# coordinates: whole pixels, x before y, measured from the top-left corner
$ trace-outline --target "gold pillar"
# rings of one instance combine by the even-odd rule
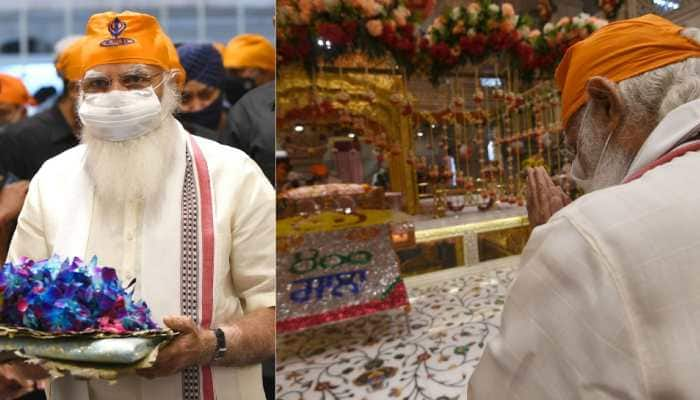
[[[389,161],[391,191],[403,192],[405,211],[410,214],[415,214],[419,211],[418,198],[418,190],[415,170],[415,166],[408,163],[409,155],[413,153],[414,149],[413,135],[410,117],[402,116],[400,112],[396,112],[392,119],[395,122],[389,131],[391,143],[399,143],[401,152],[397,155],[392,154]]]
[[[327,69],[317,76],[314,85],[302,68],[290,67],[280,72],[280,78],[277,82],[277,108],[278,116],[284,116],[287,111],[309,105],[309,94],[313,87],[317,96],[333,102],[335,108],[343,108],[357,115],[361,115],[381,124],[387,133],[388,149],[389,156],[385,160],[385,165],[389,170],[391,190],[403,193],[406,213],[416,214],[418,210],[418,201],[416,176],[414,166],[408,163],[409,156],[413,151],[413,135],[410,117],[400,115],[402,105],[392,104],[390,99],[393,94],[404,94],[403,77],[391,69],[364,71],[353,68],[347,68],[340,71]],[[352,98],[345,104],[340,104],[335,99],[339,92],[348,93]],[[376,96],[376,100],[369,102],[360,95],[371,90]],[[392,148],[397,148],[398,144],[398,154],[391,154]],[[314,124],[312,120],[302,122]]]

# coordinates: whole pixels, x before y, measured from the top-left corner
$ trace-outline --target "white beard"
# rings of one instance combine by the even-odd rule
[[[116,207],[122,205],[125,201],[146,200],[154,198],[162,192],[165,178],[175,156],[176,142],[172,136],[176,131],[173,114],[177,104],[177,96],[175,91],[166,85],[161,102],[161,123],[157,128],[137,138],[120,142],[105,141],[95,137],[88,126],[82,127],[82,141],[86,146],[86,154],[85,167],[88,175],[95,187],[95,192],[100,202],[108,206],[112,205]]]
[[[612,186],[620,184],[626,175],[632,160],[615,146],[611,143],[608,148],[607,152],[601,160],[591,181],[591,186],[590,191],[600,190]]]
[[[606,150],[605,143],[610,137],[595,133],[598,132],[605,132],[606,128],[593,119],[586,107],[578,134],[581,139],[578,157],[581,170],[576,172],[583,181],[580,187],[584,192],[588,193],[622,183],[635,155],[626,154],[624,150],[616,141],[611,139]],[[619,135],[621,132],[613,132],[612,135]],[[593,157],[598,154],[599,160]]]

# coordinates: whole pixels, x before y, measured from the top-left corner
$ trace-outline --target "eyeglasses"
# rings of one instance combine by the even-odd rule
[[[117,80],[119,83],[120,87],[125,88],[128,90],[140,90],[145,89],[150,86],[154,86],[158,77],[163,75],[160,73],[149,75],[143,73],[131,72],[118,76]],[[81,82],[81,88],[84,93],[103,93],[109,91],[114,85],[112,78],[104,76],[97,77],[92,77],[84,78]]]
[[[209,102],[217,97],[219,93],[218,89],[212,87],[208,87],[197,91],[191,91],[183,90],[181,97],[181,105],[187,105],[192,102],[196,98],[203,102]]]

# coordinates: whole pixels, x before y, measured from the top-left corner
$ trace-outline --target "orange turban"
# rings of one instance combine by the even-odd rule
[[[275,71],[276,58],[275,51],[272,45],[265,37],[255,34],[243,34],[235,37],[227,44],[223,56],[223,61],[225,68],[258,68],[269,71]]]
[[[0,103],[5,103],[21,105],[36,105],[36,101],[32,98],[21,80],[15,77],[5,74],[0,74]]]
[[[78,81],[82,78],[81,71],[82,66],[81,59],[81,51],[85,37],[81,37],[72,43],[59,54],[56,60],[56,69],[61,76],[69,81]]]
[[[570,117],[587,101],[586,86],[590,78],[597,76],[604,77],[616,83],[691,57],[700,57],[700,45],[679,33],[683,28],[653,14],[649,14],[642,17],[614,22],[602,28],[588,38],[573,45],[566,53],[556,71],[555,78],[562,93],[562,118],[564,128]]]
[[[148,64],[158,66],[167,71],[174,69],[178,71],[177,82],[182,85],[185,80],[185,72],[179,62],[175,48],[169,37],[164,33],[155,17],[145,14],[127,11],[121,13],[108,12],[92,15],[88,21],[86,28],[86,35],[82,47],[82,65],[80,75],[84,76],[85,72],[98,65],[123,63],[130,64]]]

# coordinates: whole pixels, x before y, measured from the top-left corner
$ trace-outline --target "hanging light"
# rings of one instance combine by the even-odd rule
[[[417,134],[418,137],[423,137],[424,135],[425,134],[421,131],[418,131]]]
[[[295,132],[300,133],[304,131],[304,126],[300,124],[296,124],[298,125],[295,125],[294,130]]]
[[[351,139],[356,137],[356,134],[352,132],[350,132],[349,134],[348,132],[348,137],[351,138]]]

